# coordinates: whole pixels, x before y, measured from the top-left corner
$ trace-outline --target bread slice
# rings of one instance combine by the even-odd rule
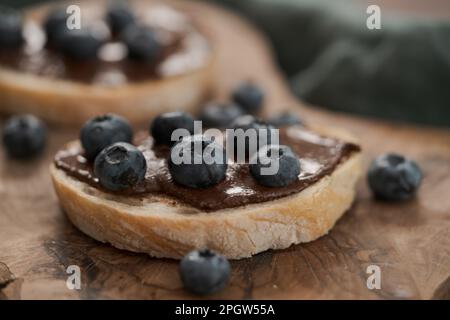
[[[54,124],[76,126],[97,115],[108,113],[115,113],[123,116],[133,123],[147,122],[156,115],[166,112],[181,110],[194,113],[209,92],[213,67],[212,60],[202,68],[181,75],[138,83],[131,83],[123,86],[110,88],[62,80],[49,79],[34,75],[17,72],[0,66],[0,95],[2,100],[0,104],[0,113],[6,114],[21,113],[32,113],[45,120]]]
[[[314,184],[296,194],[271,201],[211,212],[205,212],[178,202],[174,199],[148,194],[141,199],[136,199],[104,192],[74,178],[52,165],[50,170],[56,192],[63,208],[74,225],[85,233],[101,242],[107,242],[120,249],[146,253],[154,257],[181,258],[189,251],[198,248],[207,247],[221,253],[231,259],[245,258],[266,250],[286,248],[293,244],[312,241],[329,232],[336,222],[351,205],[355,196],[355,184],[361,172],[361,152],[354,152],[337,166],[332,174],[324,177]]]
[[[62,125],[81,125],[88,119],[94,116],[111,112],[124,116],[132,123],[148,122],[153,117],[164,112],[179,110],[194,112],[209,93],[211,87],[216,57],[214,48],[210,47],[205,55],[205,60],[186,70],[162,77],[136,82],[130,82],[116,86],[111,86],[92,84],[63,79],[53,78],[37,75],[30,72],[22,72],[4,65],[0,65],[0,113],[6,114],[19,113],[32,113],[49,122]],[[35,21],[40,21],[49,9],[56,6],[51,4],[37,7],[26,12],[26,17]],[[85,6],[90,6],[86,12],[90,12],[91,7],[96,10],[108,6],[106,1],[94,2],[80,1]],[[134,1],[135,9],[144,12],[152,5],[143,1]],[[198,56],[198,51],[191,55]]]

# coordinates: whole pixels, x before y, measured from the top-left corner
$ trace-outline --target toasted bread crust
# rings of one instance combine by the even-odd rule
[[[52,165],[50,169],[56,192],[65,211],[72,223],[85,233],[102,242],[107,242],[118,248],[138,252],[143,252],[155,257],[180,258],[189,251],[196,248],[208,247],[221,253],[231,259],[245,258],[266,250],[287,248],[291,245],[314,240],[328,232],[342,215],[351,205],[355,195],[355,184],[361,172],[361,153],[354,153],[336,168],[334,172],[299,193],[276,200],[235,208],[206,213],[194,208],[183,205],[174,200],[149,194],[140,199],[136,199],[113,195],[103,192],[69,176],[63,171]]]
[[[88,119],[94,116],[111,112],[124,116],[132,123],[148,122],[148,120],[161,113],[183,109],[187,112],[194,112],[209,92],[214,62],[212,56],[210,61],[203,67],[185,74],[156,80],[150,80],[142,83],[130,84],[114,88],[102,87],[63,80],[49,79],[30,74],[26,74],[0,67],[0,95],[2,99],[0,106],[0,113],[32,113],[54,124],[69,125],[81,125]]]

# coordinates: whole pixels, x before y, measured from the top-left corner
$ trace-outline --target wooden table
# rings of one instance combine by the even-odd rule
[[[231,87],[243,79],[253,79],[266,88],[268,93],[267,114],[283,108],[295,109],[309,123],[345,128],[360,138],[364,149],[366,166],[373,157],[386,151],[396,151],[416,159],[425,173],[425,179],[417,199],[408,202],[393,204],[374,201],[363,178],[359,183],[357,201],[328,235],[308,244],[293,246],[285,250],[265,252],[252,258],[232,262],[232,280],[225,290],[208,298],[259,299],[321,299],[450,298],[450,130],[421,128],[396,124],[392,124],[327,112],[301,104],[292,96],[284,79],[274,64],[272,54],[264,38],[250,25],[231,13],[203,3],[194,2],[181,5],[200,21],[211,37],[219,53],[219,68],[216,79],[216,98],[225,100]],[[132,254],[92,240],[73,227],[60,209],[48,175],[48,167],[54,153],[65,142],[78,136],[77,130],[51,128],[49,146],[43,157],[34,161],[22,163],[8,159],[0,150],[0,298],[15,299],[153,299],[196,298],[184,290],[179,279],[177,261],[150,258],[143,254]],[[80,265],[82,276],[82,287],[79,291],[66,289],[66,268],[70,265]],[[373,264],[381,267],[381,290],[369,290],[366,285],[367,278],[366,267]]]

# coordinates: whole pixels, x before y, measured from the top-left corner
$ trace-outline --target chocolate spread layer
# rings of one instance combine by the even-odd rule
[[[145,81],[183,74],[201,67],[208,63],[210,51],[209,45],[206,40],[183,15],[167,7],[157,7],[146,11],[147,17],[141,17],[141,23],[154,29],[162,46],[161,54],[151,63],[140,61],[134,61],[127,58],[127,49],[119,40],[118,35],[109,35],[99,51],[97,59],[87,60],[74,60],[66,57],[47,43],[45,33],[41,25],[43,19],[27,19],[24,28],[24,43],[20,48],[4,49],[0,51],[0,66],[17,71],[55,79],[67,80],[90,84],[98,84],[106,86],[116,86],[128,83]],[[109,33],[106,23],[102,20],[105,10],[94,6],[96,10],[92,16],[88,16],[85,20],[91,20],[88,24],[100,34]]]
[[[144,154],[147,160],[147,172],[144,181],[130,189],[119,193],[132,197],[143,197],[149,193],[166,196],[187,205],[206,211],[212,211],[274,200],[297,193],[310,186],[325,176],[330,175],[339,164],[353,153],[361,149],[357,145],[340,141],[336,139],[324,137],[300,127],[295,126],[287,128],[280,129],[280,144],[289,145],[300,158],[301,172],[296,181],[286,187],[272,188],[260,185],[250,174],[249,165],[233,163],[229,164],[225,180],[212,187],[204,189],[195,189],[184,187],[175,183],[172,179],[167,166],[167,160],[170,155],[170,147],[154,145],[152,138],[145,135],[138,135],[134,142]],[[56,167],[63,170],[69,175],[99,189],[102,189],[93,171],[93,165],[84,158],[82,148],[78,144],[56,153],[55,162]]]

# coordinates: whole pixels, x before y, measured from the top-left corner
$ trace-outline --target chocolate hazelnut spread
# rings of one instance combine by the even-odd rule
[[[249,165],[233,163],[229,164],[225,180],[214,186],[204,189],[194,189],[181,186],[173,182],[167,166],[167,160],[170,155],[170,147],[154,145],[152,138],[141,134],[136,137],[135,143],[144,154],[147,161],[147,172],[144,181],[130,189],[119,193],[132,197],[144,197],[147,193],[166,196],[189,206],[206,211],[212,211],[268,201],[298,193],[327,175],[331,174],[338,165],[353,153],[360,150],[359,146],[332,138],[324,137],[298,126],[280,129],[280,143],[289,146],[300,157],[301,172],[296,181],[285,187],[277,188],[265,187],[259,184],[252,176],[249,171]],[[93,165],[84,158],[82,148],[78,145],[72,145],[56,154],[55,161],[56,167],[65,171],[68,175],[87,183],[96,188],[102,189],[93,171]]]
[[[44,77],[55,79],[107,86],[116,86],[131,83],[146,81],[184,74],[202,67],[207,64],[210,57],[210,48],[207,41],[181,13],[164,6],[159,6],[145,11],[145,16],[140,17],[142,24],[152,27],[157,35],[163,48],[161,53],[154,63],[148,63],[127,59],[127,49],[118,39],[116,35],[111,36],[105,22],[101,19],[104,12],[95,6],[93,10],[86,11],[90,14],[85,20],[94,21],[88,24],[107,39],[99,50],[98,58],[93,60],[71,60],[47,44],[45,33],[42,28],[40,19],[27,19],[24,28],[24,43],[20,48],[0,50],[0,67]]]

